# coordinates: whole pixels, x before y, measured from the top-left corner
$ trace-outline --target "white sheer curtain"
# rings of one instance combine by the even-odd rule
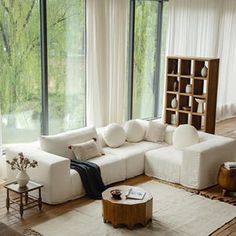
[[[222,119],[236,115],[236,89],[235,70],[236,53],[235,49],[236,35],[236,1],[234,0],[182,0],[169,0],[169,27],[167,45],[167,55],[201,56],[214,57],[220,57],[220,67],[218,93],[217,108],[217,119]]]
[[[167,54],[172,55],[195,56],[210,56],[214,57],[217,56],[218,39],[218,35],[221,10],[218,6],[220,5],[221,0],[169,0],[169,26],[168,35]]]
[[[86,64],[87,70],[87,125],[91,125],[102,126],[112,122],[122,122],[124,117],[125,108],[125,92],[126,70],[127,33],[128,27],[128,12],[129,6],[127,0],[87,0],[87,24],[87,60]]]
[[[236,0],[223,0],[224,3],[222,9],[221,25],[220,29],[219,44],[218,55],[220,58],[220,75],[218,95],[218,103],[217,118],[220,119],[236,116]]]

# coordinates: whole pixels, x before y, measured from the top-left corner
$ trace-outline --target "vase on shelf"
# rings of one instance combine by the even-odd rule
[[[19,185],[20,189],[21,188],[25,187],[28,183],[30,179],[26,171],[24,170],[21,171],[20,170],[16,176],[16,180]]]
[[[178,91],[178,80],[176,78],[173,84],[173,91],[176,92]]]
[[[191,93],[192,91],[192,84],[187,84],[185,90],[186,93]]]
[[[175,109],[177,107],[178,103],[177,99],[176,98],[175,96],[171,101],[171,107]]]
[[[201,70],[201,75],[202,77],[206,77],[207,75],[208,69],[204,64],[204,66]]]
[[[171,114],[171,123],[172,125],[176,125],[176,114]]]
[[[198,103],[197,112],[198,113],[204,113],[204,105],[205,101],[206,100],[202,99],[195,98],[196,102]]]

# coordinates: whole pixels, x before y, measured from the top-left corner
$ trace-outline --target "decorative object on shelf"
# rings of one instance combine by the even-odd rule
[[[178,63],[175,61],[173,61],[172,66],[171,74],[172,73],[173,74],[177,74],[178,67],[177,69],[178,66]]]
[[[182,109],[185,111],[190,111],[191,109],[191,107],[189,106],[184,106]]]
[[[173,84],[173,91],[177,92],[178,90],[178,85],[179,83],[177,79],[176,78]]]
[[[176,108],[178,104],[178,102],[175,96],[171,101],[171,106],[172,108]]]
[[[187,84],[185,90],[186,93],[192,93],[192,84]]]
[[[195,99],[198,104],[197,112],[200,113],[204,113],[204,106],[205,100],[203,99],[195,98]]]
[[[177,120],[176,119],[176,114],[171,114],[171,123],[172,125],[176,125],[177,121],[176,123]]]
[[[12,170],[19,170],[19,171],[16,177],[16,180],[19,185],[20,188],[25,187],[28,183],[30,179],[26,171],[27,168],[34,168],[39,165],[38,164],[37,161],[33,160],[32,163],[28,158],[24,157],[23,153],[18,153],[18,157],[13,158],[13,160],[11,161],[7,160],[6,162],[10,165]]]
[[[202,77],[206,77],[207,75],[208,69],[204,64],[204,66],[201,70],[201,75]]]

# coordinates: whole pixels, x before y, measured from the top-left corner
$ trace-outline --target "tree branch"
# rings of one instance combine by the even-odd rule
[[[35,0],[33,0],[29,11],[28,12],[28,13],[25,19],[25,24],[24,22],[23,27],[24,29],[27,25],[31,16],[32,16],[32,12],[35,5]]]
[[[6,6],[4,1],[2,0],[1,0],[1,4],[7,13],[9,14],[9,8]]]
[[[0,22],[0,29],[2,36],[4,44],[4,47],[8,55],[8,59],[10,63],[10,61],[11,52],[7,37],[6,33],[5,33],[3,25],[1,21]]]

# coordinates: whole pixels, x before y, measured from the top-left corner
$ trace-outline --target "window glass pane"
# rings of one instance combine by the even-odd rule
[[[145,118],[154,117],[154,113],[155,97],[153,85],[154,81],[156,60],[156,51],[157,29],[157,23],[158,1],[143,1],[136,1],[135,8],[135,18],[134,41],[134,49],[133,82],[133,111],[132,118]]]
[[[15,1],[7,0],[2,0],[0,6],[0,59],[1,63],[0,76],[0,98],[2,118],[2,138],[3,144],[7,144],[19,142],[29,142],[37,139],[40,132],[40,115],[41,111],[40,90],[41,86],[40,81],[40,52],[39,7],[39,0],[33,0]]]
[[[48,71],[49,105],[49,133],[54,134],[59,132],[84,126],[85,124],[85,0],[47,0],[47,9],[48,45]]]

